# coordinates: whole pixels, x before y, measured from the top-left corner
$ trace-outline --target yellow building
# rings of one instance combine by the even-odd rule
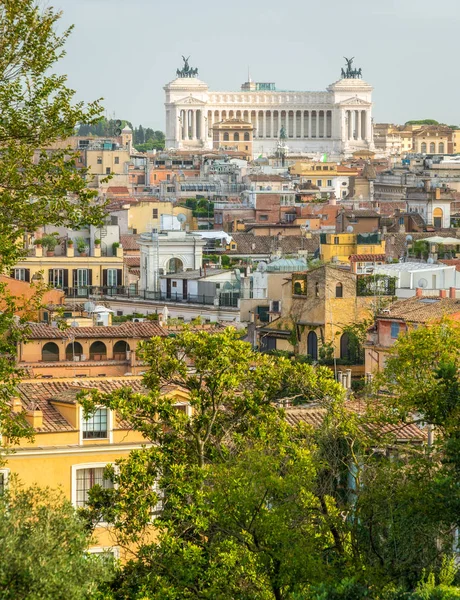
[[[228,150],[252,156],[254,126],[251,123],[235,118],[221,121],[212,125],[213,147],[214,150]]]
[[[132,450],[139,449],[148,443],[139,432],[132,430],[129,424],[119,419],[116,413],[106,408],[100,408],[89,418],[85,420],[82,408],[77,400],[77,394],[83,390],[98,389],[104,392],[111,392],[126,386],[137,392],[145,392],[140,376],[82,380],[67,378],[48,380],[24,380],[18,385],[18,396],[12,399],[12,413],[22,413],[35,431],[35,441],[22,440],[0,470],[0,484],[5,485],[14,473],[25,486],[37,484],[44,487],[61,488],[68,499],[77,507],[84,507],[87,501],[89,489],[96,483],[108,488],[114,484],[104,477],[104,468],[118,459],[127,457]],[[95,533],[95,543],[91,551],[110,551],[123,560],[129,557],[128,551],[117,546],[110,524],[98,524]],[[188,410],[187,397],[184,391],[172,388],[166,392],[175,399],[178,410]]]
[[[333,162],[311,162],[297,162],[289,168],[291,176],[298,177],[301,184],[307,183],[317,187],[324,194],[334,194],[336,198],[343,198],[349,195],[349,177],[356,177],[359,173],[358,169],[349,167]]]
[[[92,256],[84,256],[75,251],[74,247],[68,245],[64,255],[47,256],[42,246],[35,246],[32,250],[33,255],[17,263],[11,271],[11,276],[16,279],[29,282],[41,279],[53,288],[62,289],[67,297],[84,298],[95,292],[95,288],[106,288],[98,291],[106,292],[124,285],[124,275],[123,248],[117,247],[115,256],[101,256],[101,247],[95,247]]]
[[[452,147],[453,145],[452,153],[456,154],[460,152],[460,130],[453,130],[452,133]]]
[[[332,262],[339,264],[350,265],[350,256],[355,255],[380,255],[385,254],[385,240],[382,240],[379,233],[358,234],[348,233],[334,233],[330,234],[320,234],[320,259],[327,263]]]
[[[161,201],[155,198],[144,199],[122,204],[123,201],[115,202],[109,209],[113,215],[117,212],[127,211],[127,221],[128,229],[138,234],[149,232],[153,229],[162,230],[162,222],[172,221],[171,217],[176,217],[179,221],[183,229],[195,230],[198,229],[197,219],[193,215],[192,209],[179,205],[174,205],[169,201]],[[171,228],[170,224],[167,228]]]
[[[413,131],[413,151],[417,153],[428,154],[437,154],[452,153],[452,138],[453,130],[445,126],[425,126]]]
[[[313,360],[325,360],[325,364],[333,365],[333,359],[341,359],[349,364],[353,359],[353,349],[350,336],[344,329],[347,325],[353,325],[371,317],[377,299],[372,295],[368,295],[366,286],[358,287],[358,278],[370,278],[366,275],[357,275],[348,269],[329,264],[315,268],[303,273],[293,273],[291,278],[285,282],[281,304],[281,317],[258,330],[261,350],[285,350],[308,356]]]

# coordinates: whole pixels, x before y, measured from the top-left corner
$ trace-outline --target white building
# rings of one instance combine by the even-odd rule
[[[206,242],[200,235],[181,231],[163,231],[159,233],[143,233],[138,243],[140,247],[140,282],[139,287],[140,291],[160,292],[159,281],[160,275],[199,269],[202,264],[202,253]]]
[[[447,290],[460,287],[460,273],[456,271],[456,267],[442,264],[435,264],[403,262],[405,263],[397,263],[381,265],[376,265],[373,272],[377,275],[386,275],[396,278],[396,296],[400,298],[405,298],[415,296],[417,288],[422,290],[424,295],[438,295],[440,290]]]
[[[184,149],[212,149],[212,125],[226,119],[236,118],[252,123],[254,127],[253,155],[275,153],[280,136],[285,136],[285,142],[290,152],[329,153],[336,155],[349,154],[356,150],[373,149],[372,102],[372,87],[360,78],[361,70],[342,69],[342,78],[329,86],[326,91],[312,92],[277,90],[274,83],[257,83],[250,81],[242,85],[241,91],[211,91],[206,83],[197,78],[197,69],[190,69],[186,60],[184,68],[177,71],[177,78],[165,86],[166,147]]]

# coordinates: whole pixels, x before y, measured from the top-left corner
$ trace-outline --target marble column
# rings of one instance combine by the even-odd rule
[[[297,110],[294,110],[293,113],[293,138],[296,139],[297,137]]]
[[[266,138],[267,136],[267,111],[264,110],[263,113],[263,137]]]
[[[300,133],[300,136],[302,140],[305,136],[305,126],[304,128],[305,122],[305,113],[303,109],[301,112]]]
[[[257,109],[255,112],[255,125],[256,133],[255,137],[258,138],[260,137],[259,132],[259,112]]]
[[[324,113],[323,133],[323,137],[326,138],[327,138],[327,110],[325,110]]]
[[[359,140],[363,139],[361,137],[362,133],[361,128],[361,112],[359,109],[357,112],[356,110],[357,120],[357,139]]]
[[[312,136],[312,112],[310,109],[308,112],[308,137],[311,138]]]
[[[316,114],[316,137],[318,140],[319,136],[319,112],[317,109]]]

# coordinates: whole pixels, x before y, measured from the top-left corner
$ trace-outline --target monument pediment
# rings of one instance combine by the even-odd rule
[[[202,106],[206,104],[207,103],[203,101],[193,97],[194,96],[188,96],[177,101],[176,100],[174,104],[179,105],[189,105]]]
[[[352,97],[338,103],[339,106],[363,106],[370,107],[372,104],[369,102],[361,99],[357,97]]]

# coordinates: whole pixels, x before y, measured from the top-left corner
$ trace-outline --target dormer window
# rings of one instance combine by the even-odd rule
[[[87,418],[82,418],[82,427],[83,439],[104,439],[108,438],[108,408],[98,408],[94,413]]]

